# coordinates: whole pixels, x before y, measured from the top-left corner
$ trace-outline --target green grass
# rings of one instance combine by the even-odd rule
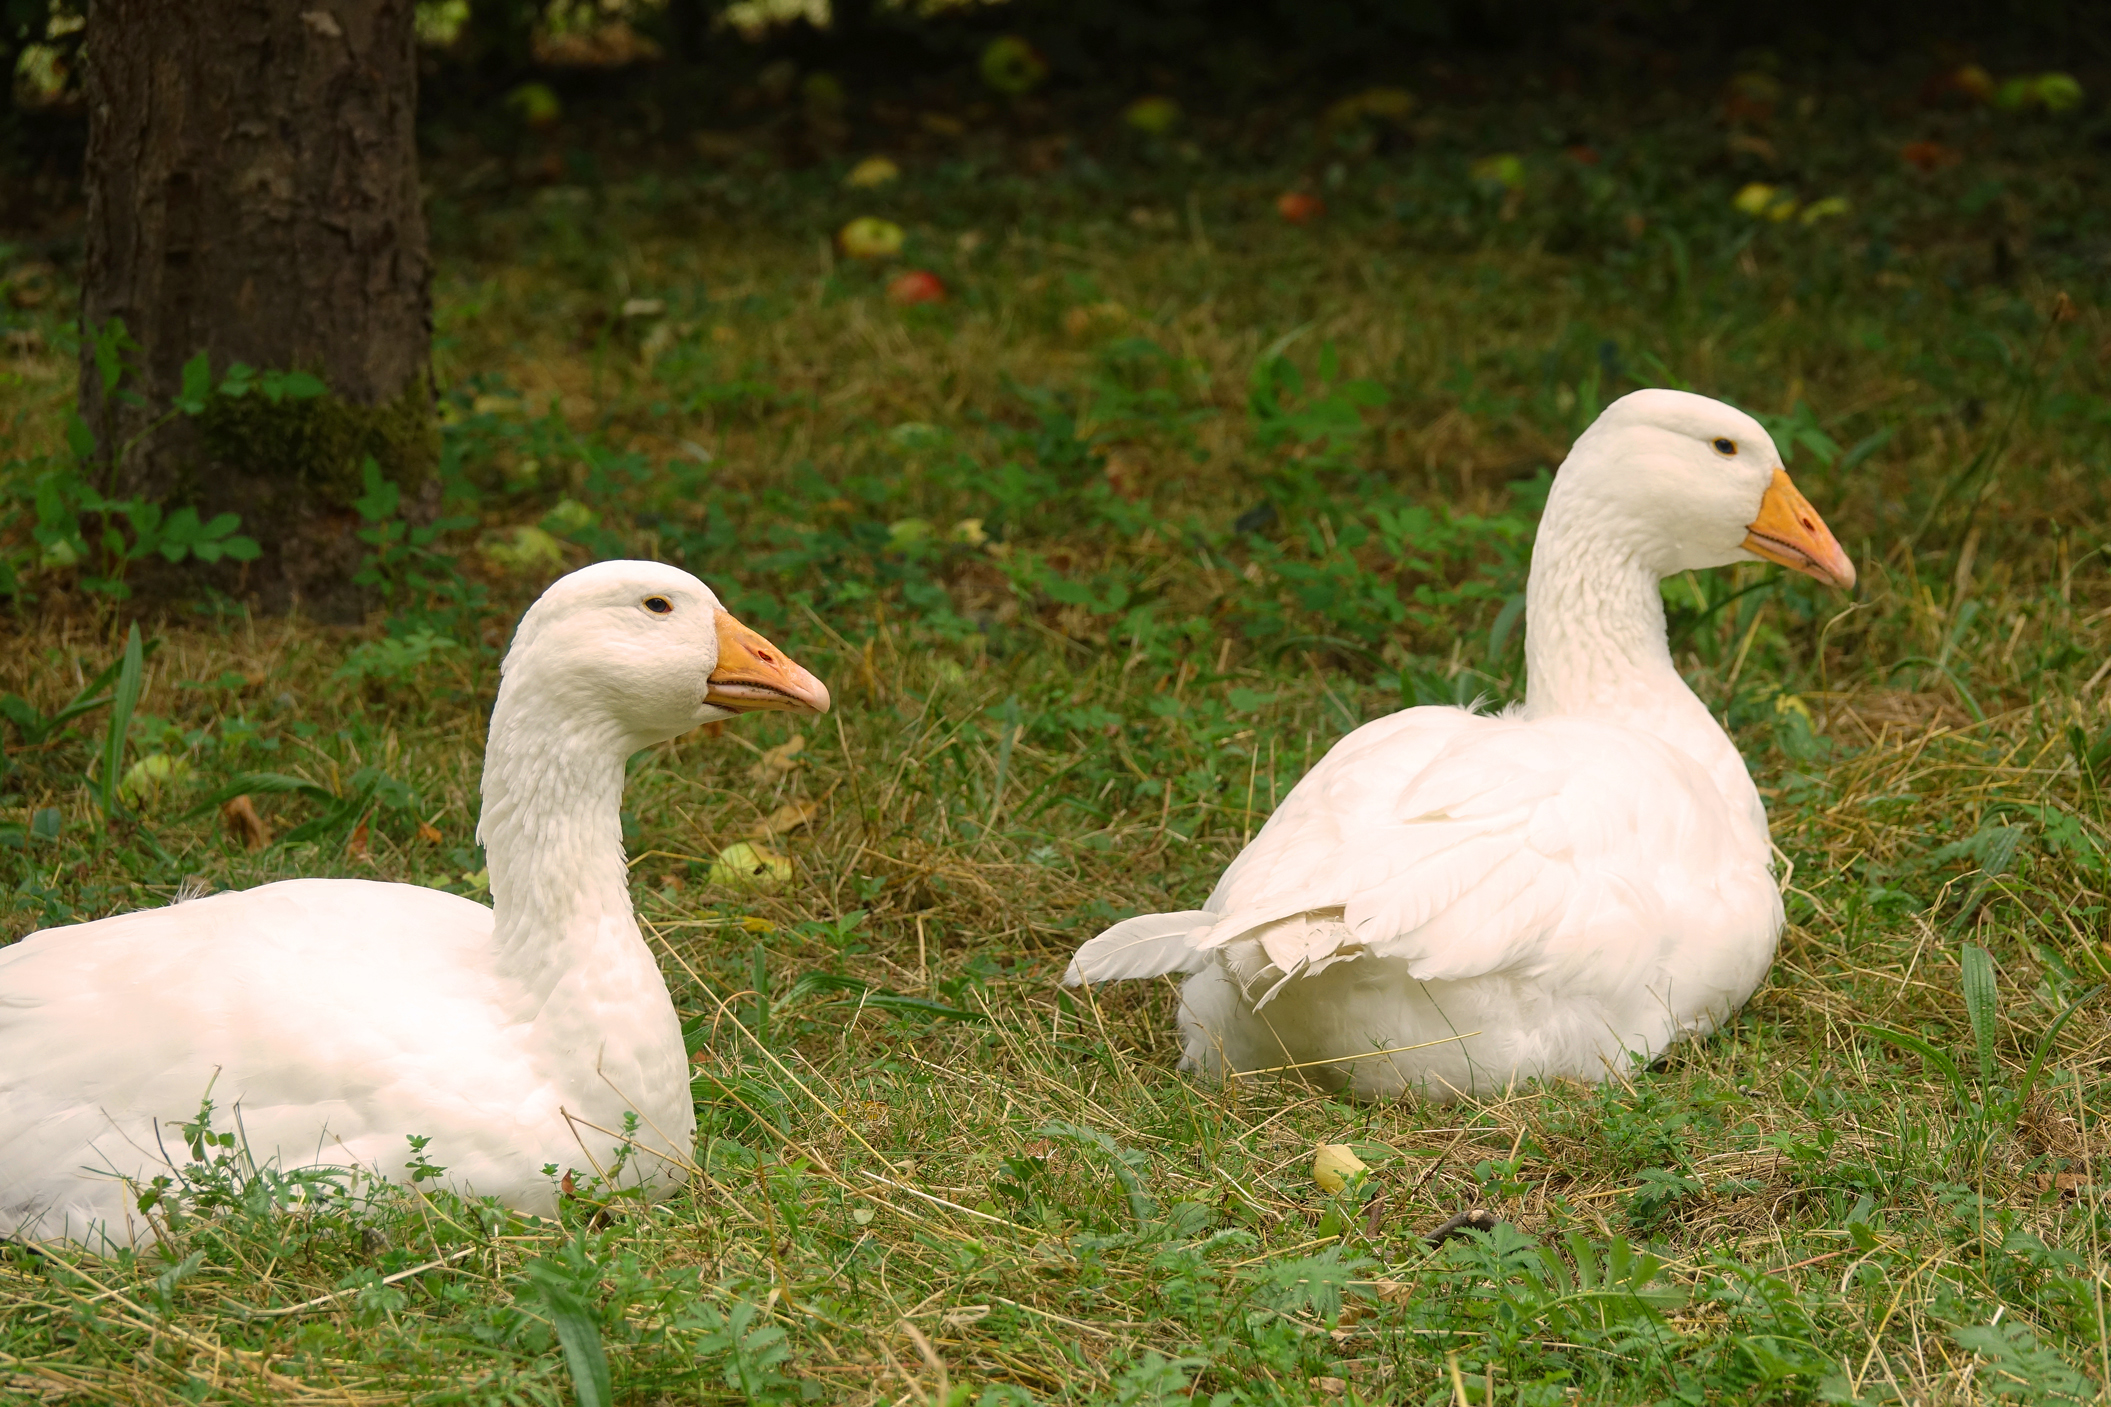
[[[1439,1402],[2100,1401],[2110,1383],[2101,1115],[2111,999],[2057,1018],[2111,972],[2111,722],[2103,664],[2111,654],[2111,322],[2103,311],[2102,218],[2080,193],[2088,127],[1984,114],[1899,115],[1876,97],[1780,122],[1805,148],[1806,196],[1852,190],[1851,214],[1809,227],[1751,222],[1728,204],[1742,178],[1706,114],[1597,114],[1600,167],[1562,165],[1558,104],[1442,112],[1410,156],[1347,155],[1326,223],[1287,228],[1268,205],[1288,177],[1136,151],[1093,171],[1027,178],[994,141],[854,199],[829,171],[624,171],[603,188],[460,200],[437,167],[438,317],[454,532],[425,548],[395,538],[386,494],[369,501],[387,609],[362,631],[251,617],[225,598],[151,612],[123,756],[184,761],[103,825],[108,709],[40,726],[124,653],[128,614],[33,563],[0,669],[16,713],[0,795],[8,933],[296,874],[368,875],[474,891],[479,729],[510,620],[562,563],[639,553],[686,563],[830,684],[838,709],[812,724],[753,718],[640,758],[625,805],[638,903],[693,1037],[701,1125],[693,1190],[660,1208],[531,1225],[430,1190],[268,1215],[269,1179],[209,1179],[137,1257],[10,1254],[0,1265],[0,1400],[123,1401]],[[1070,948],[1118,915],[1190,904],[1332,739],[1402,704],[1519,690],[1515,610],[1542,472],[1619,390],[1677,379],[1772,417],[1799,481],[1862,568],[1853,602],[1755,566],[1665,584],[1680,663],[1731,726],[1769,800],[1791,919],[1772,977],[1729,1030],[1607,1088],[1527,1086],[1483,1105],[1351,1107],[1275,1077],[1210,1088],[1175,1073],[1170,988],[1139,985],[1080,1004],[1054,987]],[[27,553],[26,455],[60,446],[71,348],[54,314],[5,387],[24,446],[0,533]],[[912,261],[947,278],[954,303],[893,310],[879,274],[820,254],[822,234],[867,209],[909,221]],[[793,803],[812,821],[774,839],[794,877],[767,894],[713,886],[710,858]],[[198,802],[258,771],[304,778],[313,790],[252,794],[278,845],[251,853]],[[1933,129],[1971,157],[1927,179],[1897,169],[1890,150]],[[1351,1143],[1371,1173],[1332,1198],[1309,1175],[1316,1141]],[[1529,160],[1523,198],[1473,189],[1469,161],[1508,146]],[[1423,1233],[1474,1204],[1508,1224],[1432,1250]],[[1993,239],[2031,253],[2008,283],[1988,278]]]

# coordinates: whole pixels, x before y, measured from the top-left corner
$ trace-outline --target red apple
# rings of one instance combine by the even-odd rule
[[[889,301],[899,306],[945,302],[948,297],[948,290],[940,278],[926,270],[911,270],[896,277],[888,284],[887,295]]]
[[[1276,208],[1283,219],[1293,224],[1304,225],[1315,221],[1325,213],[1325,203],[1320,197],[1306,192],[1290,191],[1279,196],[1276,202]]]

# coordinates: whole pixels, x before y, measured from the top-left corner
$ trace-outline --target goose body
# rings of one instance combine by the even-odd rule
[[[700,580],[665,564],[611,561],[562,578],[526,614],[506,660],[487,747],[480,836],[487,850],[493,907],[422,886],[344,879],[296,879],[35,933],[0,951],[0,1238],[125,1245],[150,1232],[137,1200],[142,1187],[194,1160],[179,1128],[210,1096],[216,1121],[259,1166],[357,1168],[376,1178],[406,1180],[416,1156],[458,1190],[539,1214],[554,1210],[558,1175],[600,1176],[665,1197],[684,1181],[695,1128],[685,1049],[668,988],[632,917],[618,817],[626,757],[706,722],[757,709],[826,710],[821,684],[727,614]]]
[[[1786,475],[1767,432],[1747,415],[1701,396],[1655,389],[1624,396],[1579,438],[1556,478],[1535,543],[1527,594],[1527,698],[1500,715],[1424,706],[1379,719],[1344,737],[1295,787],[1197,910],[1130,918],[1083,945],[1065,974],[1070,985],[1184,973],[1180,1012],[1185,1066],[1215,1075],[1294,1067],[1313,1082],[1362,1097],[1487,1095],[1528,1077],[1601,1080],[1728,1019],[1765,977],[1783,923],[1763,805],[1735,745],[1673,667],[1658,582],[1673,573],[1761,558],[1849,587],[1854,568]]]

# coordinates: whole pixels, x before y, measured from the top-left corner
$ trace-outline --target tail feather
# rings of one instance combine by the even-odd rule
[[[1208,929],[1221,916],[1205,911],[1139,915],[1117,924],[1085,943],[1075,954],[1062,982],[1066,985],[1149,978],[1175,972],[1188,975],[1204,970],[1211,955],[1194,947],[1192,939]]]

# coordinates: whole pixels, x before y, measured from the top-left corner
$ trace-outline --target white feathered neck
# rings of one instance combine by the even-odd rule
[[[626,759],[634,746],[612,720],[550,705],[550,670],[531,652],[503,678],[493,713],[482,785],[483,805],[478,834],[486,852],[499,974],[520,984],[524,1019],[534,1019],[566,972],[591,971],[596,950],[608,944],[641,944],[630,901],[619,817]]]
[[[1604,505],[1583,495],[1563,495],[1557,481],[1535,540],[1527,589],[1526,616],[1527,716],[1592,715],[1625,722],[1660,709],[1670,695],[1693,697],[1671,660],[1658,574],[1619,534],[1609,532]]]

